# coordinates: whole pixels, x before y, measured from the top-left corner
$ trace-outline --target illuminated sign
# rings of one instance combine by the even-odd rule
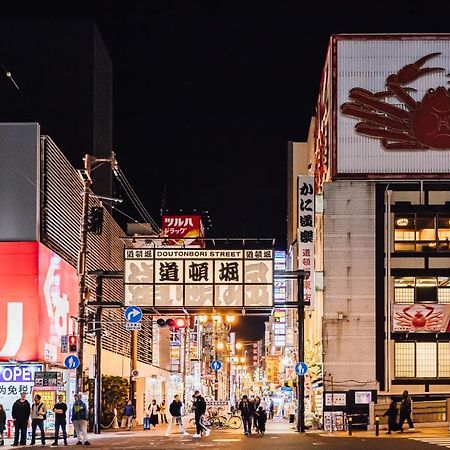
[[[8,361],[13,358],[19,361],[43,361],[54,362],[63,361],[60,351],[61,336],[73,332],[73,321],[72,316],[76,316],[78,311],[78,282],[75,269],[42,244],[35,242],[2,242],[0,248],[0,360]]]
[[[126,305],[149,306],[179,311],[179,307],[190,308],[208,307],[221,308],[271,308],[273,303],[273,250],[225,250],[183,249],[125,249],[124,281],[125,285],[125,301]]]
[[[182,245],[186,247],[204,247],[204,241],[198,238],[204,238],[204,231],[200,215],[162,215],[162,235],[168,239],[163,241],[163,245],[171,246]]]

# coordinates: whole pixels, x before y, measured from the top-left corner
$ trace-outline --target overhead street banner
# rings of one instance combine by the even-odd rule
[[[194,249],[125,249],[124,264],[125,304],[130,305],[179,310],[180,308],[191,309],[206,307],[223,308],[273,308],[273,250],[216,250]]]

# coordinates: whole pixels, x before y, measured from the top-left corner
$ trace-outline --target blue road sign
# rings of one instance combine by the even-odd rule
[[[80,365],[80,361],[78,357],[74,355],[70,355],[65,358],[64,363],[65,367],[69,369],[76,369]]]
[[[218,360],[213,360],[210,365],[211,369],[214,371],[219,371],[221,369],[222,365],[222,363]]]
[[[136,323],[140,321],[141,320],[143,315],[142,310],[140,307],[135,306],[131,306],[126,309],[124,314],[127,321],[128,322],[132,323]]]
[[[304,362],[297,362],[295,366],[295,371],[297,375],[302,376],[306,374],[308,370],[308,367],[306,363]]]

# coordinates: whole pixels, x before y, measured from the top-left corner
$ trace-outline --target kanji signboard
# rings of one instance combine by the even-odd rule
[[[314,265],[314,240],[315,206],[314,176],[298,176],[298,268],[310,272],[309,277],[304,280],[304,304],[312,309],[314,308],[315,304]]]
[[[124,281],[125,285],[125,301],[127,305],[148,306],[168,309],[212,307],[217,308],[271,308],[273,301],[273,250],[215,250],[193,249],[125,249]]]

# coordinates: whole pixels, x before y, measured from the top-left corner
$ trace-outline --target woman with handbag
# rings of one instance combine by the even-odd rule
[[[149,414],[150,430],[152,425],[155,430],[156,426],[159,422],[158,418],[159,414],[159,408],[155,399],[154,398],[148,408]]]

